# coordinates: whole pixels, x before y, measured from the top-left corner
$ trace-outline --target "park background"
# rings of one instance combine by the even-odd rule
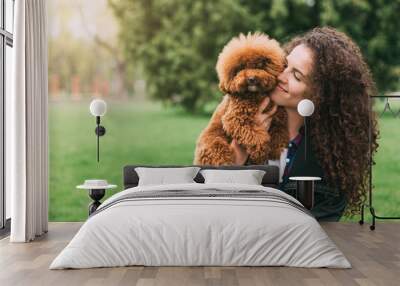
[[[87,206],[90,201],[86,192],[74,188],[86,179],[101,178],[118,185],[117,189],[109,191],[107,197],[122,189],[122,168],[128,164],[192,164],[196,139],[209,120],[211,113],[222,97],[218,89],[215,67],[218,54],[227,41],[241,32],[263,31],[283,44],[294,36],[317,26],[330,25],[346,33],[359,45],[376,81],[380,95],[400,90],[400,1],[328,0],[256,0],[252,1],[230,0],[196,1],[178,0],[48,0],[49,61],[50,195],[49,220],[54,221],[81,221],[87,219]],[[400,103],[390,99],[391,111],[379,117],[380,145],[373,169],[374,203],[378,215],[389,216],[400,215],[400,113]],[[89,112],[90,100],[102,97],[108,104],[107,114],[102,118],[102,124],[106,129],[106,135],[100,139],[100,163],[96,161],[95,119]],[[378,99],[374,107],[379,115],[387,103]],[[344,217],[343,221],[360,219]]]

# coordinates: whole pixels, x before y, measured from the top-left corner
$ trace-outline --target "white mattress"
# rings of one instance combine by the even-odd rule
[[[313,217],[290,205],[256,198],[173,197],[175,198],[157,198],[122,201],[106,208],[88,219],[71,241],[50,265],[50,269],[103,267],[135,265],[158,266],[276,266],[311,267],[351,268],[350,263]],[[252,185],[214,184],[193,184],[164,185],[135,187],[116,194],[104,202],[99,209],[122,196],[134,192],[173,190],[205,190],[212,188],[219,190],[261,190],[300,203],[290,196],[276,189]]]

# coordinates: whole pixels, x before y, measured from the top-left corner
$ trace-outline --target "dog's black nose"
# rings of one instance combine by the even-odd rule
[[[252,85],[256,83],[256,78],[252,76],[247,78],[247,83],[250,85]]]

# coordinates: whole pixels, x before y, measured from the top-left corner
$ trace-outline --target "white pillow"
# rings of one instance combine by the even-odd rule
[[[201,175],[205,178],[205,183],[231,183],[242,184],[261,185],[263,177],[266,172],[262,170],[228,170],[210,169],[200,170]]]
[[[171,184],[190,183],[195,183],[194,179],[200,169],[199,167],[185,167],[171,168],[167,167],[161,168],[136,167],[135,170],[138,175],[139,179],[138,186],[155,185]]]

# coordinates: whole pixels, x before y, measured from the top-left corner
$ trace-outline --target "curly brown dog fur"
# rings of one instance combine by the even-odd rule
[[[197,141],[195,153],[194,164],[201,165],[235,165],[235,155],[230,143],[234,139],[247,150],[251,164],[262,164],[268,159],[278,159],[283,148],[285,148],[289,141],[287,129],[287,114],[281,106],[273,116],[270,128],[268,132],[255,122],[255,115],[258,111],[260,103],[276,86],[278,75],[284,70],[284,52],[277,41],[270,39],[267,35],[259,33],[251,34],[246,35],[241,34],[230,41],[219,55],[216,68],[220,82],[219,87],[226,95],[214,112],[208,125],[202,132]],[[268,110],[272,109],[272,103]]]

